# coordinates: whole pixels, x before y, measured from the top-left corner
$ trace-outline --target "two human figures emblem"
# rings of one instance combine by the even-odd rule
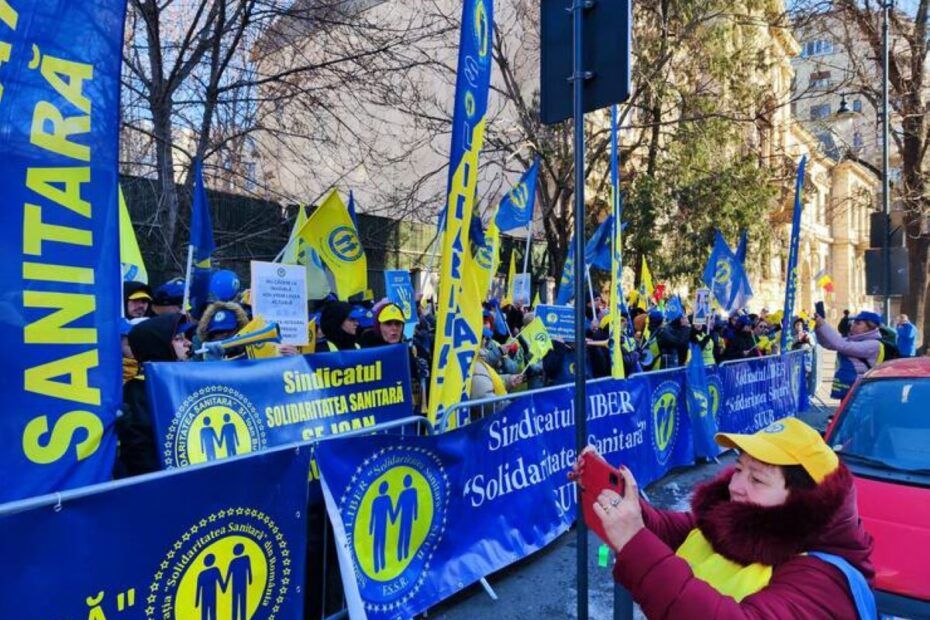
[[[225,575],[216,564],[216,556],[212,553],[206,554],[203,559],[203,565],[197,577],[195,606],[200,610],[200,620],[249,620],[248,589],[254,578],[250,557],[245,553],[245,544],[237,543],[233,548],[233,558],[229,563]],[[231,597],[230,615],[224,618],[218,618],[218,604],[221,596]]]
[[[225,448],[225,453],[227,457],[238,455],[239,441],[236,429],[230,414],[226,412],[223,416],[223,422],[219,434],[213,429],[210,416],[203,417],[203,425],[199,432],[201,450],[205,457],[206,461],[212,461],[217,459],[217,453],[220,448]]]
[[[375,574],[383,571],[387,565],[386,561],[389,524],[397,524],[396,560],[401,563],[409,558],[414,524],[419,516],[419,505],[417,489],[413,487],[413,478],[408,473],[403,480],[403,488],[398,495],[396,503],[393,501],[389,481],[382,481],[379,486],[378,495],[372,500],[369,523],[369,533],[372,537],[374,568]]]

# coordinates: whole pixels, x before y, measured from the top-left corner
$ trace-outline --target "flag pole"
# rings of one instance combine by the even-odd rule
[[[190,288],[191,284],[194,249],[193,244],[189,244],[186,268],[185,286],[182,307],[182,312],[186,313],[188,310],[190,298]]]
[[[595,297],[593,289],[593,285],[590,273],[590,266],[586,265],[585,267],[587,279],[589,293],[592,306],[592,320],[597,320],[595,302]]]
[[[526,241],[523,270],[524,274],[528,273],[528,269],[530,257],[532,237],[532,221],[528,226],[528,231]]]

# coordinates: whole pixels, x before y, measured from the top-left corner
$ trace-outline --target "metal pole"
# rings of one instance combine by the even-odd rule
[[[886,324],[890,324],[891,320],[890,299],[891,273],[890,248],[890,237],[891,233],[889,189],[889,95],[888,76],[889,54],[889,11],[893,5],[893,1],[883,3],[882,8],[883,15],[882,24],[883,45],[882,60],[882,146],[883,150],[882,173],[882,210],[884,226],[884,235],[882,241],[882,276],[883,312]]]
[[[527,233],[525,253],[524,259],[523,270],[524,274],[528,273],[528,269],[530,257],[531,250],[532,234],[532,220],[527,229]]]
[[[589,2],[585,0],[573,0],[572,7],[573,31],[573,73],[572,77],[574,132],[574,188],[575,196],[574,215],[575,245],[574,249],[575,291],[575,375],[574,408],[576,454],[580,454],[586,444],[585,322],[585,235],[584,231],[585,213],[585,146],[584,123],[584,90],[585,70],[583,66],[583,27],[584,11]],[[587,532],[581,503],[577,502],[576,588],[577,592],[577,620],[588,620],[588,549]]]

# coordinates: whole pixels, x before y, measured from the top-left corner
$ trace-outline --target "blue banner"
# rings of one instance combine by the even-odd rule
[[[334,530],[350,615],[354,618],[409,618],[486,575],[540,549],[569,528],[576,516],[574,484],[566,476],[575,459],[573,397],[569,389],[522,397],[498,414],[451,432],[432,437],[378,436],[322,442],[315,453]],[[683,372],[640,375],[625,381],[599,381],[588,384],[588,438],[610,462],[627,464],[643,486],[675,467],[693,462]]]
[[[512,188],[501,202],[496,215],[495,221],[500,231],[504,232],[529,226],[531,222],[535,203],[537,182],[540,160],[537,156],[532,165],[523,175],[517,185]]]
[[[721,404],[718,408],[718,424],[721,432],[753,433],[784,417],[794,415],[807,404],[805,396],[804,359],[802,351],[790,354],[745,360],[735,363],[723,365],[716,369],[720,384]]]
[[[575,308],[570,306],[550,305],[540,305],[535,310],[536,317],[539,317],[545,326],[551,338],[558,339],[568,342],[573,342],[575,338]]]
[[[392,302],[398,305],[404,313],[407,325],[412,326],[416,324],[418,320],[415,303],[415,293],[412,284],[409,272],[405,270],[385,270],[385,283],[386,297]]]
[[[323,441],[315,451],[328,509],[336,534],[341,569],[351,618],[409,618],[487,575],[542,548],[570,527],[576,515],[575,485],[565,477],[575,459],[573,385],[560,389],[518,396],[502,412],[434,437],[371,436]],[[588,382],[588,440],[610,463],[627,465],[643,487],[665,475],[672,468],[691,464],[696,456],[693,419],[698,418],[706,434],[715,415],[727,422],[721,430],[752,432],[776,419],[797,413],[803,355],[791,354],[713,368],[691,367],[692,376],[704,369],[704,377],[687,378],[687,368],[635,375],[625,380],[604,379]],[[729,408],[731,398],[744,401]],[[749,391],[761,397],[749,402]]]
[[[189,363],[148,363],[145,369],[147,395],[156,429],[156,440],[163,464],[169,469],[262,450],[269,447],[309,440],[363,428],[409,416],[413,413],[408,352],[404,345],[391,345],[363,350],[268,359]]]
[[[5,595],[0,600],[0,618],[212,620],[239,618],[257,620],[301,618],[303,608],[304,560],[307,542],[306,495],[310,450],[305,447],[291,447],[168,474],[158,473],[125,482],[110,483],[62,497],[6,505],[0,515],[0,553],[4,559],[0,572]]]
[[[781,351],[787,350],[797,291],[798,278],[797,269],[802,206],[802,194],[807,158],[805,154],[801,159],[797,172],[791,235],[789,249],[786,289],[780,344]]]
[[[54,2],[0,1],[0,175],[4,182],[0,227],[0,342],[3,346],[4,364],[0,385],[7,406],[0,422],[0,502],[86,485],[110,479],[115,452],[114,419],[121,402],[121,363],[118,326],[121,302],[121,275],[119,258],[117,153],[121,51],[126,0],[59,0]]]

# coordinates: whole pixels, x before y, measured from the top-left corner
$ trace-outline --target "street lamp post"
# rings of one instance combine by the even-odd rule
[[[884,226],[884,232],[882,242],[882,278],[883,312],[886,323],[891,323],[890,299],[891,275],[890,244],[891,231],[890,227],[889,166],[889,92],[888,77],[889,55],[889,13],[893,8],[893,0],[882,2],[882,136],[882,210]]]

